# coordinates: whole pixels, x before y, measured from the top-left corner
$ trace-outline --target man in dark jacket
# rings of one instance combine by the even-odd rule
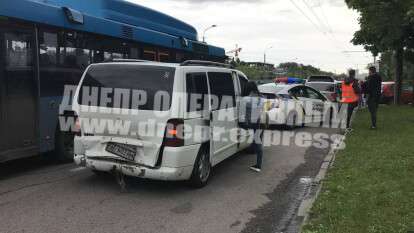
[[[257,85],[253,82],[248,82],[245,88],[244,92],[244,96],[241,100],[240,106],[241,109],[239,113],[240,114],[239,119],[240,119],[241,127],[247,130],[253,130],[253,140],[252,147],[257,155],[257,161],[255,165],[250,167],[250,169],[256,172],[261,172],[262,166],[263,148],[262,141],[262,137],[263,133],[260,127],[261,119],[264,107],[264,101],[260,95]]]
[[[377,112],[380,99],[381,96],[382,80],[381,76],[377,73],[376,67],[370,67],[369,70],[369,76],[367,80],[366,87],[366,93],[368,96],[368,108],[371,115],[371,123],[372,121],[371,129],[376,129],[377,125]]]

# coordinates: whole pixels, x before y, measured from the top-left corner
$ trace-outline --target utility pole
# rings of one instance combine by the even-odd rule
[[[270,46],[264,50],[264,64],[266,64],[266,55],[267,51],[273,48],[273,46]]]

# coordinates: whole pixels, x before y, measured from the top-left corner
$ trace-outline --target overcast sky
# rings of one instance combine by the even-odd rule
[[[245,61],[263,61],[263,55],[266,48],[273,46],[267,53],[267,61],[275,64],[288,61],[293,61],[305,64],[311,64],[326,70],[336,72],[345,72],[349,67],[362,69],[374,58],[368,53],[354,53],[346,54],[342,51],[364,51],[361,47],[353,46],[350,42],[354,33],[359,27],[357,20],[358,14],[346,7],[344,0],[128,0],[136,3],[158,10],[180,19],[196,27],[201,40],[203,30],[214,23],[219,26],[207,32],[207,42],[224,48],[228,51],[234,49],[236,45],[243,48],[240,58]]]

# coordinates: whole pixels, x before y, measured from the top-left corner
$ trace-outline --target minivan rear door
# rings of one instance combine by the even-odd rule
[[[78,113],[81,125],[82,132],[85,138],[84,142],[91,144],[86,147],[85,155],[89,157],[112,159],[125,159],[146,166],[152,167],[156,166],[162,145],[167,123],[171,116],[171,109],[173,97],[174,81],[176,69],[172,67],[148,65],[138,65],[134,63],[93,64],[87,71],[75,96],[79,104],[74,110]],[[131,154],[127,155],[119,153],[137,150],[136,156],[131,158]]]

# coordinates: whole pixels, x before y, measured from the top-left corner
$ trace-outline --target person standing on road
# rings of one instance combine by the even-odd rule
[[[257,172],[261,172],[262,166],[263,149],[262,138],[263,133],[261,127],[261,117],[263,112],[264,106],[264,101],[260,94],[256,83],[252,82],[248,82],[245,87],[245,90],[243,90],[243,96],[244,96],[241,100],[240,123],[241,128],[248,130],[253,132],[253,137],[252,147],[257,156],[257,160],[256,165],[250,167],[250,169]]]
[[[367,88],[366,93],[368,96],[368,108],[371,115],[371,129],[376,129],[377,127],[377,112],[380,100],[381,94],[382,80],[381,76],[377,73],[376,67],[370,67],[369,70],[369,74],[366,85]]]
[[[350,129],[351,121],[353,113],[355,109],[358,105],[359,103],[360,93],[361,93],[358,81],[355,79],[356,71],[351,69],[350,71],[349,69],[349,76],[343,81],[342,86],[342,96],[341,103],[346,104],[347,106],[347,121],[346,125],[347,129]]]

